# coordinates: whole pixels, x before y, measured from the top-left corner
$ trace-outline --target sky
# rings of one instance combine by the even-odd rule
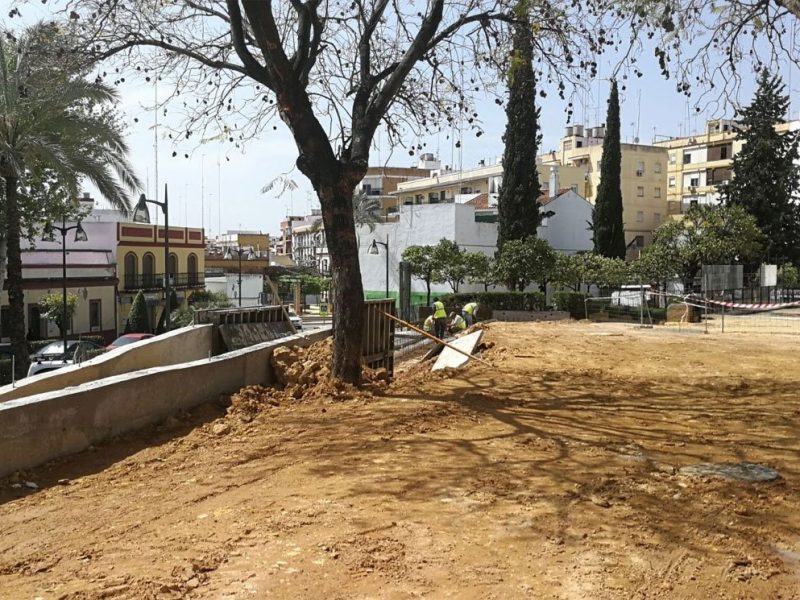
[[[121,109],[129,128],[127,132],[131,159],[150,199],[154,197],[158,180],[158,198],[163,200],[163,185],[169,184],[170,225],[204,227],[210,237],[229,230],[254,230],[277,235],[280,221],[287,214],[305,214],[319,206],[307,180],[294,166],[297,151],[287,127],[276,119],[259,139],[249,141],[241,150],[218,142],[172,145],[162,125],[155,136],[153,105],[156,92],[154,84],[129,79],[119,88],[122,96]],[[651,49],[646,47],[640,66],[644,76],[622,82],[627,88],[621,92],[622,141],[633,142],[637,135],[641,143],[651,143],[655,136],[675,136],[701,132],[707,119],[733,115],[730,107],[695,114],[684,97],[676,91],[674,82],[665,80],[660,74]],[[460,151],[453,147],[445,132],[426,140],[425,152],[438,153],[443,165],[467,168],[475,166],[483,159],[490,163],[503,153],[502,136],[506,121],[503,109],[487,98],[477,103],[484,134],[479,138],[465,132]],[[576,102],[572,123],[595,127],[604,121],[612,56],[601,59],[599,77]],[[567,123],[564,103],[552,89],[546,99],[540,99],[542,139],[541,152],[555,149]],[[408,148],[419,140],[407,139],[405,147],[389,148],[384,135],[377,139],[370,158],[373,165],[414,166],[417,158],[409,156]],[[299,186],[279,196],[276,188],[266,194],[261,191],[266,184],[285,173]],[[21,6],[23,23],[49,17],[49,6],[35,3]],[[800,98],[800,70],[783,65],[781,72],[794,98]],[[749,76],[739,91],[739,101],[748,101],[754,90],[754,76]],[[7,15],[13,0],[0,0],[0,14]],[[800,118],[800,101],[794,101],[791,110],[791,118]],[[97,192],[87,185],[86,189],[97,199]],[[21,21],[15,18],[13,26],[19,28]],[[159,94],[166,93],[162,82]]]

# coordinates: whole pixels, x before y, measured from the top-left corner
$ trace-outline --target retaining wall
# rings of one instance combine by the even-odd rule
[[[67,366],[60,369],[20,380],[14,386],[10,385],[0,387],[0,403],[10,400],[57,390],[143,369],[192,361],[207,357],[212,349],[213,325],[198,325],[181,328],[128,346],[124,346],[80,364]]]
[[[275,348],[286,345],[307,345],[330,335],[330,328],[308,334],[300,334],[214,357],[178,364],[142,370],[86,383],[79,386],[8,401],[0,405],[0,477],[21,469],[31,468],[56,458],[81,451],[94,444],[113,436],[158,422],[182,409],[190,409],[247,385],[272,382],[274,376],[269,360]]]
[[[564,311],[520,311],[492,310],[492,318],[499,321],[522,322],[545,321],[555,321],[569,319],[569,313]]]

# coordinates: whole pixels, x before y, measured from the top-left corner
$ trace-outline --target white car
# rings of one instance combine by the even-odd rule
[[[303,327],[303,322],[300,316],[298,316],[292,308],[287,308],[287,312],[290,320],[294,327],[297,331],[301,331]]]
[[[50,343],[42,348],[30,357],[31,363],[27,374],[29,377],[38,374],[58,369],[75,363],[76,353],[79,362],[90,352],[98,350],[103,350],[103,347],[93,342],[86,340],[68,340],[66,353],[64,350],[64,343],[61,341]]]

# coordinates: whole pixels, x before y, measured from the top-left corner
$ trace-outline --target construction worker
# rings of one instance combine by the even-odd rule
[[[432,305],[434,322],[435,334],[440,339],[444,337],[446,331],[447,315],[444,304],[438,297],[435,297]]]
[[[475,315],[475,311],[478,305],[477,302],[471,301],[463,306],[462,311],[462,316],[466,323],[468,327],[474,324]]]
[[[457,315],[455,312],[451,312],[449,316],[450,319],[449,328],[450,333],[454,334],[461,331],[465,330],[467,326],[465,319],[461,315]]]
[[[433,333],[434,327],[434,320],[433,315],[429,315],[425,320],[423,324],[423,330],[428,333]]]

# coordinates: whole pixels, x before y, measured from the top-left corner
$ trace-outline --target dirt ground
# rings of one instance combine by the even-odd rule
[[[262,598],[654,599],[715,598],[800,599],[800,378],[796,336],[688,334],[666,329],[640,330],[626,324],[490,324],[485,337],[496,345],[483,354],[492,366],[475,363],[455,373],[431,374],[424,365],[410,364],[384,392],[297,401],[278,395],[251,412],[207,406],[156,427],[19,476],[41,488],[11,487],[16,480],[0,482],[0,597],[13,599],[176,598],[219,599]],[[777,481],[753,483],[689,477],[677,469],[697,463],[739,461],[765,464],[781,472]]]

